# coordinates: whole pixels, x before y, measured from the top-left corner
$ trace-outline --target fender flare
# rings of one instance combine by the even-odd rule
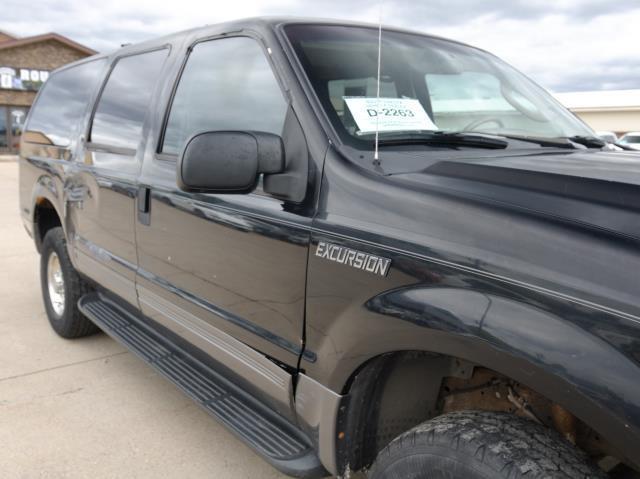
[[[392,334],[383,342],[371,338],[377,328],[364,328],[354,339],[355,343],[344,366],[354,373],[344,384],[348,384],[365,363],[383,354],[401,351],[421,351],[459,358],[492,369],[525,385],[564,407],[592,428],[619,450],[625,460],[640,468],[640,459],[637,448],[640,441],[640,395],[637,380],[640,376],[640,366],[607,339],[608,325],[619,330],[622,319],[603,312],[544,295],[545,302],[535,302],[529,293],[528,298],[504,294],[497,291],[416,285],[384,292],[366,302],[365,307],[376,316],[394,317],[408,323],[410,327],[399,326],[405,334]],[[637,329],[640,325],[626,323],[626,327]]]

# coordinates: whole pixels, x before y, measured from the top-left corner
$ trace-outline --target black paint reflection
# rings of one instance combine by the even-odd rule
[[[152,52],[121,58],[116,64],[109,78],[99,101],[92,125],[91,142],[118,147],[135,149],[140,141],[143,123],[152,94],[164,61],[169,51],[165,49]]]
[[[88,103],[89,98],[96,87],[106,60],[101,59],[82,64],[53,74],[45,84],[27,126],[27,131],[34,133],[30,137],[30,141],[65,147],[70,145],[71,139],[79,125]]]

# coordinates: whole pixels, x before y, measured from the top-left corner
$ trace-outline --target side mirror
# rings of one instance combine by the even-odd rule
[[[249,193],[255,189],[260,174],[282,173],[285,166],[284,146],[281,138],[277,135],[261,132],[239,131],[210,131],[196,134],[188,140],[178,162],[177,180],[179,188],[188,192],[213,193]]]

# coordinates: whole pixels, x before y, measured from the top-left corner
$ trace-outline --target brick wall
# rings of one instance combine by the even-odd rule
[[[30,106],[32,104],[37,92],[29,91],[20,91],[4,90],[0,90],[0,105]]]
[[[42,70],[53,70],[61,66],[86,57],[86,54],[55,40],[47,40],[45,41],[4,49],[0,49],[0,66],[4,66],[18,68],[28,68]],[[27,91],[7,90],[0,89],[0,105],[5,104],[24,106],[30,106],[35,98],[36,92]]]
[[[45,70],[52,70],[66,64],[86,57],[87,55],[66,45],[54,40],[49,40],[0,50],[0,65],[15,67],[29,68]]]

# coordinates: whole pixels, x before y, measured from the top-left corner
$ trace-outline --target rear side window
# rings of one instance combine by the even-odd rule
[[[161,153],[178,154],[189,137],[198,132],[220,130],[250,130],[282,134],[287,104],[277,81],[261,47],[255,40],[246,36],[208,41],[196,44],[190,54],[175,93],[168,120]]]
[[[106,60],[102,59],[92,61],[68,68],[53,74],[46,82],[32,111],[26,131],[30,132],[29,141],[63,147],[69,146],[72,138],[79,126],[85,112],[92,93],[97,86]]]
[[[151,98],[163,64],[168,54],[168,50],[164,49],[120,58],[115,65],[107,81],[97,105],[92,124],[90,141],[97,144],[120,148],[135,150],[140,140],[144,121]]]

